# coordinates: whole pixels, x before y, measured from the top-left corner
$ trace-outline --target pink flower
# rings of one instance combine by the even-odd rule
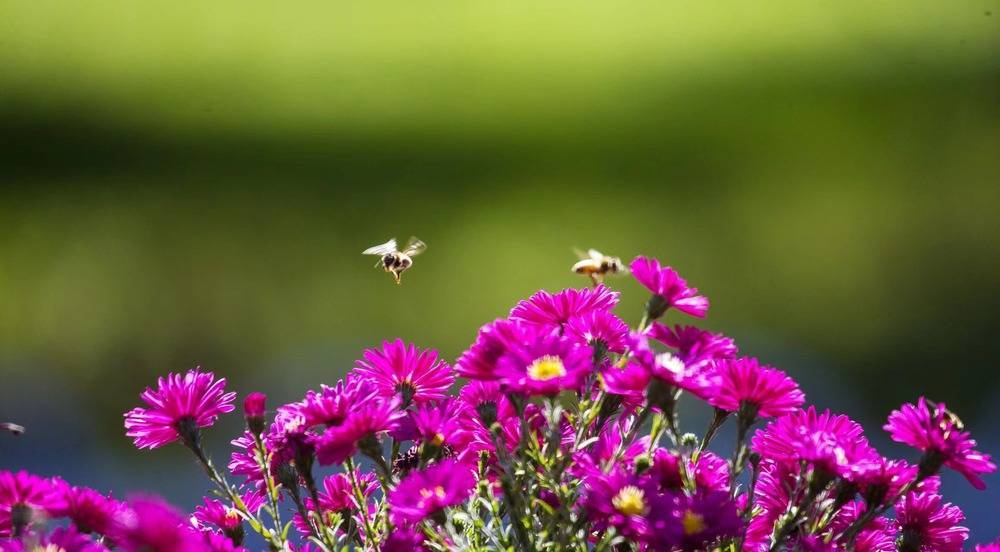
[[[644,541],[651,536],[650,517],[662,503],[658,498],[658,494],[648,478],[641,478],[620,465],[612,468],[610,472],[605,472],[598,466],[591,467],[583,475],[583,491],[582,508],[597,530],[602,531],[614,526],[618,533],[634,541]]]
[[[697,491],[729,491],[730,475],[728,464],[726,460],[709,451],[703,451],[693,463],[689,458],[684,465],[683,474],[692,479]],[[685,483],[681,468],[681,459],[677,454],[659,447],[654,453],[651,474],[660,487],[661,491],[683,491]]]
[[[377,397],[370,397],[355,406],[340,425],[328,427],[324,433],[314,440],[317,458],[321,465],[342,463],[348,458],[354,455],[360,445],[370,442],[377,445],[378,437],[382,434],[396,429],[401,420],[406,415],[399,409],[400,401],[399,397],[387,400]]]
[[[369,349],[364,352],[364,359],[356,362],[355,374],[374,383],[381,395],[386,398],[400,396],[404,409],[413,401],[419,403],[446,398],[448,389],[456,379],[448,363],[439,360],[437,352],[433,350],[422,351],[413,345],[407,346],[401,339],[383,342],[382,349]]]
[[[0,540],[0,552],[107,552],[107,548],[91,539],[88,535],[82,534],[72,527],[59,527],[53,530],[50,534],[37,537],[37,542],[29,543],[36,538],[21,540]]]
[[[61,497],[60,507],[52,512],[53,517],[68,517],[81,532],[95,532],[105,536],[112,526],[115,518],[124,508],[123,504],[90,488],[72,486],[60,480],[55,480],[54,487]]]
[[[690,496],[679,494],[673,496],[672,507],[659,509],[658,514],[650,521],[654,538],[650,548],[654,550],[675,550],[690,552],[706,550],[709,544],[718,540],[725,540],[736,536],[743,530],[743,522],[738,514],[735,502],[730,498],[728,492],[706,492]]]
[[[222,378],[216,380],[214,374],[196,368],[183,375],[173,373],[158,379],[158,389],[147,388],[140,396],[149,408],[138,407],[125,414],[126,436],[132,437],[137,448],[157,448],[177,440],[181,435],[177,432],[181,423],[189,423],[198,428],[210,427],[220,415],[234,410],[233,401],[237,395],[233,392],[225,393],[226,380]]]
[[[525,395],[554,395],[564,390],[579,390],[584,379],[593,369],[593,352],[589,346],[581,345],[553,333],[540,332],[533,335],[525,336],[525,341],[511,345],[507,352],[497,361],[496,373],[502,386],[511,391]]]
[[[676,271],[668,266],[662,266],[656,259],[639,256],[634,259],[630,266],[631,271],[636,279],[659,299],[659,304],[650,309],[650,318],[655,319],[662,315],[665,310],[671,307],[692,316],[703,318],[706,314],[709,307],[709,300],[705,297],[697,295],[697,289],[689,287],[684,279],[680,277]]]
[[[582,316],[595,311],[610,311],[617,304],[619,293],[611,291],[601,284],[597,288],[567,289],[555,294],[551,294],[543,290],[537,292],[528,299],[518,303],[510,312],[510,319],[520,321],[528,324],[541,326],[548,330],[561,328],[573,318]]]
[[[154,497],[135,497],[128,502],[128,507],[118,519],[112,535],[113,542],[126,552],[152,551],[159,552],[207,552],[212,550],[202,535],[188,526],[176,510],[161,499]]]
[[[628,326],[614,314],[603,310],[596,310],[570,319],[565,328],[566,335],[584,345],[589,345],[595,348],[622,354],[625,349],[625,343],[629,330]]]
[[[717,360],[734,358],[738,351],[734,340],[723,335],[709,332],[693,326],[686,326],[676,325],[671,329],[656,321],[647,331],[647,335],[676,350],[675,356],[682,360],[685,364],[694,368],[702,368]]]
[[[976,545],[974,552],[1000,552],[1000,538],[991,543]]]
[[[417,523],[427,518],[436,518],[445,508],[462,503],[469,497],[476,484],[476,478],[469,468],[452,460],[442,460],[423,470],[412,472],[401,480],[399,484],[389,493],[388,500],[393,522],[397,524]]]
[[[242,526],[242,519],[238,511],[221,501],[204,497],[203,504],[196,507],[191,519],[192,525],[196,528],[206,530],[213,530],[213,527],[218,529],[228,534],[241,530]]]
[[[717,408],[731,412],[746,412],[751,420],[758,416],[765,417],[775,417],[793,412],[804,403],[805,397],[794,380],[781,371],[768,366],[761,366],[755,358],[743,357],[732,360],[720,360],[715,363],[714,384],[708,390],[708,403]]]
[[[51,480],[45,479],[24,471],[16,472],[2,471],[0,475],[0,537],[9,537],[15,532],[15,525],[19,525],[21,529],[28,528],[41,517],[55,514],[65,508],[65,502],[58,489]]]
[[[459,393],[459,400],[477,414],[480,423],[487,428],[500,416],[513,411],[513,408],[506,396],[502,393],[500,382],[472,380],[462,387]],[[463,422],[468,421],[468,418],[463,418]]]
[[[829,410],[819,413],[811,406],[806,410],[798,410],[776,419],[754,435],[751,448],[763,457],[788,465],[798,465],[802,460],[832,476],[850,476],[850,466],[863,459],[868,459],[877,455],[863,435],[863,428],[846,416],[831,414]]]
[[[526,327],[520,322],[503,319],[499,319],[481,327],[476,339],[472,346],[460,356],[456,362],[456,370],[459,375],[466,378],[478,380],[496,380],[497,361],[505,354],[511,345],[521,342],[527,333]]]
[[[977,489],[985,489],[985,484],[977,475],[994,472],[996,468],[989,455],[974,450],[976,443],[964,429],[960,421],[946,409],[945,404],[928,402],[924,397],[920,397],[916,405],[907,403],[891,413],[884,428],[895,441],[907,444],[924,452],[924,458],[921,462],[921,476],[936,474],[942,463],[961,474]]]
[[[897,522],[903,542],[901,550],[919,550],[923,552],[962,552],[964,541],[968,538],[968,529],[959,525],[964,519],[964,515],[958,507],[943,502],[941,496],[931,493],[910,493],[897,505]]]

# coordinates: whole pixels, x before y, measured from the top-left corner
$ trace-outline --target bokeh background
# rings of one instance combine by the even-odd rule
[[[540,287],[553,290],[586,283],[569,272],[573,246],[593,247],[624,257],[650,253],[671,264],[713,300],[706,326],[736,337],[742,349],[792,373],[815,404],[852,413],[886,453],[910,454],[886,441],[879,428],[890,408],[924,393],[957,409],[987,451],[1000,455],[1000,338],[1000,0],[629,2],[390,2],[257,5],[240,2],[0,2],[0,418],[29,426],[19,440],[0,434],[0,468],[25,468],[124,493],[147,488],[190,508],[205,485],[179,446],[151,453],[135,451],[123,435],[121,413],[137,404],[139,391],[158,375],[200,365],[227,376],[236,391],[265,390],[278,402],[340,377],[365,348],[395,335],[457,357],[482,325]],[[975,541],[1000,537],[998,477],[981,493],[949,475],[944,488],[967,512]],[[371,245],[416,234],[430,245],[398,288],[359,251]],[[646,297],[636,283],[620,278],[621,315],[634,322]],[[220,461],[240,423],[234,415],[208,438]]]

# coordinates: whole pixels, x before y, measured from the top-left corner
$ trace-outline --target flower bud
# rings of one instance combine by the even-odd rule
[[[263,432],[265,423],[266,394],[258,392],[253,392],[246,396],[244,400],[244,413],[248,429],[257,436]]]

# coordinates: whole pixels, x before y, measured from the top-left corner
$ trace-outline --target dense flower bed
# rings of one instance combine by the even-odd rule
[[[860,425],[844,415],[808,407],[797,383],[784,372],[739,354],[733,339],[688,325],[667,325],[659,322],[669,310],[701,319],[710,303],[672,269],[641,256],[631,263],[631,272],[652,294],[635,330],[613,313],[619,294],[604,287],[538,293],[516,305],[507,318],[487,323],[453,367],[430,351],[396,340],[367,351],[343,380],[308,391],[300,401],[279,406],[269,419],[263,393],[252,393],[243,399],[246,431],[231,442],[234,448],[226,470],[219,469],[202,446],[202,431],[235,408],[236,394],[225,391],[226,380],[198,369],[166,376],[140,395],[144,405],[124,414],[126,434],[141,449],[155,449],[178,441],[192,452],[214,488],[189,517],[152,495],[120,501],[91,489],[22,472],[0,472],[0,551],[242,551],[247,530],[273,550],[534,550],[961,551],[967,537],[961,510],[940,497],[938,472],[945,467],[961,473],[975,488],[984,488],[979,475],[996,470],[988,455],[980,453],[959,420],[945,405],[921,398],[890,413],[885,429],[893,439],[917,450],[915,462],[884,457],[867,442]],[[676,406],[683,392],[710,404],[716,414],[702,436],[683,432]],[[734,423],[736,440],[727,459],[709,449],[720,426]],[[977,546],[979,551],[1000,551],[1000,544]],[[466,379],[454,396],[449,393],[459,377]]]

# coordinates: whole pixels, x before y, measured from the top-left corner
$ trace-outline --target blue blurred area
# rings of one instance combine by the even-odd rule
[[[146,488],[190,508],[205,486],[178,446],[153,453],[136,452],[122,435],[121,416],[158,375],[200,365],[225,376],[237,391],[266,390],[275,405],[342,376],[364,349],[396,335],[456,358],[485,324],[534,291],[586,284],[570,271],[573,247],[594,247],[625,258],[649,253],[672,265],[713,300],[706,327],[732,335],[745,351],[792,373],[817,405],[851,413],[884,452],[908,453],[885,442],[880,428],[889,410],[924,393],[959,412],[987,452],[1000,451],[998,381],[1000,290],[1000,4],[997,0],[804,3],[782,0],[765,3],[638,2],[626,8],[609,4],[444,2],[431,7],[399,2],[357,5],[319,3],[280,8],[230,3],[2,3],[0,11],[0,418],[29,426],[21,439],[0,437],[0,468],[28,468],[124,494]],[[430,245],[398,288],[358,252],[369,246],[415,233]],[[976,541],[1000,536],[992,511],[998,491],[974,492],[962,481],[945,478],[949,498],[965,509]],[[646,297],[637,283],[620,278],[621,315],[634,323]],[[211,441],[220,461],[239,424],[235,417],[214,430]],[[703,428],[695,407],[691,430]]]

